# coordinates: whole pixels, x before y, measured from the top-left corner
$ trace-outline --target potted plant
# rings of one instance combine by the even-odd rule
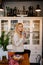
[[[7,48],[6,48],[9,43],[9,37],[7,33],[6,36],[4,31],[3,31],[0,38],[0,47],[3,47],[3,50],[6,51],[7,51]]]

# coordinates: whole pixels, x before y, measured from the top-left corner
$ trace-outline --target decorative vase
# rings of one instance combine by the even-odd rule
[[[16,16],[17,16],[17,10],[16,6],[13,10],[13,15]]]

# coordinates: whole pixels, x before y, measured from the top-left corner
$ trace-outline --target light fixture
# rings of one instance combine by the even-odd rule
[[[41,10],[40,5],[38,4],[35,11],[38,12],[42,11]]]
[[[4,10],[1,3],[0,4],[0,11],[3,12]]]
[[[38,4],[35,11],[37,12],[37,16],[39,16],[39,14],[41,11],[40,5]]]

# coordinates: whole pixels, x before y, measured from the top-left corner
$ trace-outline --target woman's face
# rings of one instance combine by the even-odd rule
[[[23,25],[21,24],[22,25],[18,25],[18,31],[21,32],[23,31]]]

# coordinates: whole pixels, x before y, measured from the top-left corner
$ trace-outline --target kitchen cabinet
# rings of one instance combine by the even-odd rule
[[[12,32],[11,35],[9,42],[10,43],[12,43],[12,40],[13,34],[15,30],[16,23],[22,23],[24,28],[24,32],[26,33],[26,38],[27,44],[24,44],[24,49],[28,49],[31,50],[30,59],[31,64],[32,63],[36,63],[36,58],[38,54],[42,56],[42,17],[0,17],[0,35],[1,37],[1,33],[4,29],[6,33],[6,35],[9,31]]]

